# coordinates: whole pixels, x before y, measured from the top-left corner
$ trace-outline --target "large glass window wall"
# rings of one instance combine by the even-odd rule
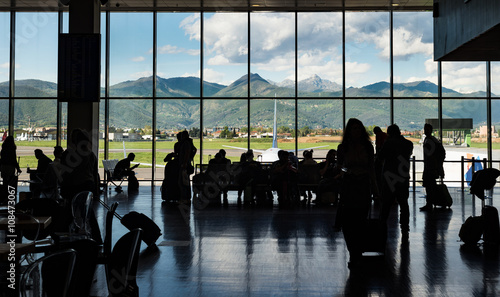
[[[8,91],[9,75],[10,45],[10,14],[6,12],[0,12],[0,97],[8,97],[9,95]]]
[[[345,121],[352,117],[360,118],[370,131],[376,124],[384,129],[393,122],[419,147],[423,124],[427,118],[473,118],[473,128],[468,131],[441,130],[449,154],[446,160],[455,160],[454,155],[457,150],[488,157],[487,141],[493,141],[480,136],[487,120],[486,62],[434,62],[432,55],[432,14],[428,12],[393,12],[393,29],[390,20],[391,12],[346,12],[343,28],[343,12],[219,12],[107,12],[102,14],[101,29],[102,33],[100,127],[101,141],[99,158],[122,158],[124,153],[137,152],[141,163],[162,165],[164,157],[173,150],[176,134],[184,129],[189,130],[199,151],[195,161],[205,163],[225,144],[243,149],[226,148],[229,157],[236,161],[243,150],[250,148],[265,150],[270,147],[273,133],[279,135],[279,148],[294,150],[302,157],[302,149],[326,145],[315,150],[315,157],[322,158],[328,149],[335,148],[340,140]],[[57,35],[60,26],[67,33],[67,12],[60,19],[57,12],[17,12],[15,24],[16,38],[14,61],[10,61],[10,13],[0,12],[0,29],[0,95],[1,99],[0,131],[8,130],[11,121],[16,137],[31,126],[48,129],[59,125],[63,147],[66,139],[66,104],[57,104]],[[144,164],[142,177],[159,180],[163,178],[163,169]],[[500,93],[496,83],[500,67],[492,62],[491,73],[492,96],[497,98]],[[492,126],[500,127],[498,116],[498,100],[492,100]],[[112,133],[129,133],[125,146]],[[273,131],[274,97],[277,104],[277,131]],[[9,85],[15,85],[14,97],[9,97]],[[13,63],[15,82],[9,82]],[[14,104],[14,112],[9,115],[9,102]],[[444,99],[438,96],[440,80]],[[129,134],[141,136],[132,142]],[[109,143],[104,143],[107,126]],[[57,109],[61,115],[61,121],[57,124]],[[496,156],[497,149],[494,142],[492,156]],[[420,160],[422,155],[415,151],[415,157]],[[53,139],[48,146],[53,147],[56,135]],[[155,74],[157,78],[155,85],[152,78]]]

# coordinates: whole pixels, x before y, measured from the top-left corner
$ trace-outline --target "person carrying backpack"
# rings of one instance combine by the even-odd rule
[[[423,145],[424,168],[422,177],[423,181],[423,185],[426,189],[426,205],[420,208],[421,212],[422,211],[432,210],[433,204],[429,196],[429,195],[436,186],[436,179],[440,178],[444,178],[444,170],[443,165],[446,154],[445,150],[441,142],[432,135],[433,128],[431,124],[426,123],[424,126],[424,130],[425,138]]]

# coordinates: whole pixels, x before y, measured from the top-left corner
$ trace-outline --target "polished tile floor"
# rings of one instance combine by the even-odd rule
[[[490,248],[481,245],[473,249],[465,249],[459,240],[458,233],[461,225],[469,215],[480,215],[481,201],[455,188],[449,189],[455,201],[451,209],[436,209],[430,212],[420,212],[418,208],[424,204],[423,192],[411,193],[409,199],[411,214],[409,239],[402,241],[397,222],[397,207],[393,208],[389,222],[387,249],[385,257],[364,257],[361,269],[353,273],[347,268],[348,254],[342,233],[333,230],[336,208],[332,207],[324,208],[306,207],[295,210],[279,210],[276,204],[273,208],[237,208],[236,193],[229,193],[229,206],[199,208],[164,204],[161,199],[159,189],[142,185],[138,194],[131,196],[124,192],[107,191],[101,198],[110,204],[115,201],[121,202],[116,212],[123,215],[133,210],[149,215],[160,227],[163,234],[157,242],[158,249],[149,249],[142,242],[137,281],[141,296],[341,296],[500,296],[500,264],[498,247]],[[99,266],[91,295],[107,296],[106,285],[103,268]],[[115,219],[113,224],[114,242],[128,230]],[[106,210],[98,204],[94,204],[99,222],[103,227]],[[496,196],[492,200],[498,204],[500,198]]]

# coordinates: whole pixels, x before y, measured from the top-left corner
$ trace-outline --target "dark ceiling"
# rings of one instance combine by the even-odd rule
[[[344,7],[349,10],[432,10],[433,0],[203,0],[109,0],[106,4],[102,6],[103,10],[131,10],[135,11],[148,10],[177,11],[289,11],[325,11],[340,10]],[[63,10],[68,9],[57,0],[0,0],[0,10],[4,11],[13,10],[26,11],[49,10]]]

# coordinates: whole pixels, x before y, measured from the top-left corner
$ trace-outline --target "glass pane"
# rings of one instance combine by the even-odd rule
[[[437,79],[437,62],[434,61],[433,54],[433,21],[432,12],[394,12],[394,28],[393,32],[394,48],[394,96],[399,97],[428,97],[432,96],[436,97],[438,92]]]
[[[394,118],[395,122],[400,128],[402,134],[415,135],[415,137],[420,138],[425,123],[425,119],[431,118],[436,120],[438,117],[438,99],[394,99]]]
[[[356,118],[362,121],[365,127],[369,128],[369,132],[372,133],[372,126],[379,126],[382,128],[389,126],[391,124],[390,119],[390,100],[362,99],[351,99],[346,101],[346,123],[349,118]]]
[[[157,73],[158,77],[157,88],[157,97],[200,97],[200,13],[158,13],[157,18],[157,28],[158,33],[157,42],[158,46],[157,53]]]
[[[282,127],[287,127],[294,131],[295,121],[295,101],[283,99],[255,99],[251,100],[250,121],[251,126],[250,133],[251,137],[250,146],[253,150],[259,150],[262,152],[254,151],[255,160],[263,162],[272,162],[277,160],[277,153],[278,149],[295,151],[295,140],[294,133],[289,132],[281,133],[277,132],[277,147],[273,147],[273,137],[275,132],[273,128],[275,118],[274,114],[276,114],[276,127]]]
[[[345,30],[346,40],[346,89],[346,95],[349,97],[366,97],[389,96],[390,56],[389,12],[349,12],[345,14],[346,20]]]
[[[99,163],[99,172],[102,180],[105,176],[103,166],[101,159],[102,160],[106,159],[105,157],[105,153],[104,148],[105,142],[105,99],[101,99],[99,106],[99,157],[98,155]]]
[[[69,33],[69,13],[67,12],[63,12],[63,22],[62,33]]]
[[[203,93],[204,97],[216,96],[217,97],[240,97],[247,96],[247,88],[248,80],[246,79],[248,70],[248,34],[247,13],[208,13],[204,15],[204,63],[203,78],[205,82]]]
[[[200,140],[199,136],[200,128],[200,99],[164,99],[162,100],[157,100],[157,129],[161,132],[157,137],[156,152],[157,164],[164,165],[163,161],[167,154],[174,151],[174,145],[177,141],[176,137],[177,133],[184,130],[188,130],[195,146],[198,150],[197,154],[194,159],[195,164],[199,164],[200,146]],[[156,176],[156,180],[163,180],[164,176],[164,172],[163,168],[158,167],[155,172]]]
[[[443,97],[486,97],[486,62],[442,62],[442,77]]]
[[[203,100],[203,129],[204,133],[203,154],[203,163],[207,164],[210,159],[214,157],[217,152],[221,149],[226,150],[226,157],[233,162],[239,162],[241,154],[247,150],[247,138],[241,136],[246,133],[247,121],[247,100],[240,100],[235,99],[231,100]],[[237,149],[233,147],[242,148]]]
[[[325,158],[329,149],[336,149],[342,138],[342,100],[298,100],[298,124],[299,130],[298,149],[303,150],[313,148],[313,158],[317,158],[321,159]],[[300,151],[297,157],[302,158],[302,151]],[[279,130],[283,127],[278,127],[278,131],[282,132]]]
[[[491,88],[492,96],[495,97],[500,97],[500,62],[491,62]]]
[[[41,149],[49,158],[54,159],[53,152],[53,148],[56,144],[56,136],[57,128],[56,124],[57,118],[57,99],[19,99],[15,100],[14,119],[14,137],[16,142],[18,159],[20,158],[19,163],[21,168],[29,167],[36,170],[37,164],[37,160],[34,155],[34,149]],[[30,180],[29,176],[24,169],[20,178],[22,180]]]
[[[101,97],[105,97],[105,91],[106,83],[105,79],[106,71],[106,15],[105,13],[101,13],[101,20],[100,24],[101,26],[100,30],[101,38],[101,73],[100,77],[101,79],[100,83],[101,87]]]
[[[486,141],[486,136],[479,131],[486,129],[486,100],[460,99],[447,99],[443,101],[443,121],[449,121],[449,123],[443,123],[443,137],[442,141],[445,146],[446,151],[446,161],[456,161],[460,160],[462,156],[467,159],[480,159],[487,158]],[[452,182],[456,182],[461,180],[461,169],[458,163],[445,163],[445,181]],[[472,119],[472,129],[467,129],[457,128],[458,119]],[[467,172],[471,167],[471,161],[466,166],[465,171]],[[475,170],[480,165],[476,163]]]
[[[293,13],[251,13],[251,57],[251,97],[291,97],[295,95],[295,22]]]
[[[10,41],[10,14],[7,12],[0,12],[0,97],[9,97],[9,85],[8,81],[9,79]]]
[[[136,170],[138,180],[151,180],[152,164],[152,139],[153,135],[152,126],[152,100],[140,99],[127,99],[125,100],[115,99],[110,101],[110,108],[109,112],[110,122],[110,142],[109,144],[110,148],[109,159],[124,159],[130,152],[136,155],[134,162],[142,163]]]
[[[152,13],[111,13],[110,20],[110,96],[115,97],[152,97],[152,58],[153,32],[153,17]]]
[[[298,73],[299,78],[298,89],[298,95],[301,97],[328,97],[333,96],[337,97],[342,96],[342,14],[338,12],[334,13],[298,13]]]
[[[495,168],[500,169],[500,140],[499,136],[500,126],[500,101],[499,99],[495,99],[493,100],[492,101],[492,123],[493,127],[492,134],[493,138],[492,139],[493,155],[492,157],[495,162],[493,164],[493,168]],[[499,186],[498,183],[497,186]]]
[[[57,97],[57,84],[58,40],[58,14],[46,12],[40,13],[16,13],[16,56],[15,61],[16,65],[15,78],[16,76],[15,95],[18,97]]]

